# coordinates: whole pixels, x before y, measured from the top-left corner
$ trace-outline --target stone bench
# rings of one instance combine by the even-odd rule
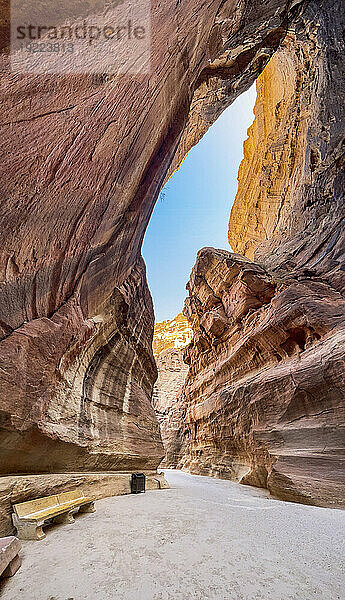
[[[18,554],[21,548],[20,541],[16,537],[12,536],[0,538],[0,577],[9,577],[14,575],[21,565],[21,560]]]
[[[44,538],[43,526],[52,522],[57,523],[73,523],[74,519],[73,515],[77,512],[95,512],[94,499],[85,496],[81,490],[77,490],[56,495],[44,497],[37,499],[13,505],[14,512],[12,515],[13,524],[17,529],[19,538],[27,540],[38,540]]]

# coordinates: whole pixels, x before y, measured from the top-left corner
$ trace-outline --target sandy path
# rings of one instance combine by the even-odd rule
[[[188,475],[180,472],[166,471],[172,489],[137,495],[110,498],[96,502],[97,513],[79,516],[74,525],[57,526],[47,530],[47,538],[37,542],[23,542],[23,564],[17,575],[3,584],[1,598],[7,600],[245,600],[344,600],[345,581],[344,548],[345,512],[282,502],[268,498],[265,492],[226,481]]]

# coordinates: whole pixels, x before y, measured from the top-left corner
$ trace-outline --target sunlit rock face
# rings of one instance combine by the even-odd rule
[[[229,242],[234,251],[253,259],[255,250],[262,241],[269,240],[286,232],[288,220],[295,202],[305,183],[305,178],[312,175],[305,170],[305,157],[307,150],[307,131],[315,110],[315,104],[311,104],[311,96],[314,85],[310,70],[306,66],[305,52],[310,56],[310,61],[317,51],[310,39],[309,45],[296,40],[296,35],[290,32],[257,81],[257,100],[254,111],[255,119],[248,132],[248,138],[244,145],[244,159],[241,163],[238,176],[239,184],[237,195],[232,209],[229,227]]]
[[[179,459],[183,438],[182,433],[185,417],[185,409],[180,397],[188,370],[188,366],[183,359],[183,350],[192,340],[192,329],[184,315],[180,313],[174,319],[155,324],[153,342],[153,349],[157,367],[158,375],[153,392],[152,402],[159,424],[166,456],[160,466],[175,467]]]
[[[183,313],[179,313],[174,319],[161,322],[155,324],[152,346],[154,355],[156,358],[164,352],[170,349],[180,349],[187,345],[192,340],[192,329]]]
[[[152,1],[151,74],[133,77],[104,75],[14,75],[9,72],[7,55],[1,55],[1,159],[0,330],[0,436],[1,473],[25,473],[141,469],[157,466],[164,452],[150,398],[156,374],[152,353],[153,312],[140,253],[146,226],[163,182],[222,111],[256,79],[307,1],[290,3],[286,0],[161,2]],[[6,34],[0,37],[6,46]],[[6,29],[7,15],[2,23]]]
[[[245,156],[240,168],[238,193],[231,214],[229,226],[229,240],[232,250],[287,274],[297,271],[320,277],[341,291],[344,289],[344,271],[342,267],[344,252],[344,143],[344,97],[345,91],[343,49],[344,10],[340,3],[331,4],[326,1],[309,3],[298,26],[291,30],[257,82],[258,97],[255,112],[256,117],[245,146]]]
[[[189,282],[185,313],[193,326],[194,337],[184,356],[190,368],[181,401],[186,413],[180,464],[195,473],[210,474],[265,487],[280,498],[319,505],[344,506],[345,490],[345,418],[343,401],[345,390],[344,350],[345,332],[344,273],[344,81],[344,12],[340,4],[311,2],[303,14],[302,25],[293,28],[259,80],[255,122],[250,130],[239,175],[239,188],[229,224],[229,239],[235,254],[210,248],[200,251]]]

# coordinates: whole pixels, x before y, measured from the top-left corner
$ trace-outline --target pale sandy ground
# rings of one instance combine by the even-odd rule
[[[96,502],[97,513],[80,516],[73,525],[56,526],[47,530],[47,537],[39,542],[23,542],[23,564],[17,575],[3,585],[1,599],[6,600],[212,600],[345,600],[344,547],[345,512],[287,503],[268,498],[266,492],[225,481],[190,475],[176,471],[165,471],[172,489],[137,495],[110,498]]]

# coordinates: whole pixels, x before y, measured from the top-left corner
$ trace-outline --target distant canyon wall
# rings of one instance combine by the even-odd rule
[[[176,349],[181,349],[190,343],[193,335],[192,329],[186,317],[180,312],[174,319],[162,321],[162,322],[155,323],[152,345],[153,353],[156,358],[163,353],[169,350]]]
[[[329,506],[344,506],[345,490],[345,373],[343,356],[345,335],[344,262],[344,195],[345,183],[344,160],[344,12],[341,3],[310,2],[300,23],[289,31],[288,36],[259,79],[255,118],[245,145],[245,156],[239,171],[239,187],[229,223],[229,240],[236,254],[207,248],[200,251],[189,282],[185,311],[194,331],[194,337],[185,354],[189,372],[180,402],[187,415],[179,436],[182,440],[179,465],[195,473],[209,474],[264,487],[282,499]]]
[[[164,448],[165,452],[165,456],[160,466],[170,467],[175,468],[179,463],[184,437],[183,433],[186,414],[186,409],[185,405],[180,398],[188,371],[188,366],[184,361],[184,352],[182,348],[180,349],[169,349],[161,353],[156,359],[158,374],[158,378],[153,389],[152,404],[158,420]]]
[[[183,438],[182,432],[185,419],[185,405],[179,400],[188,371],[188,366],[184,361],[184,349],[192,340],[192,329],[184,315],[180,313],[176,318],[155,324],[153,340],[153,349],[158,373],[158,377],[153,390],[152,402],[159,424],[166,456],[160,466],[175,467],[179,460]]]

